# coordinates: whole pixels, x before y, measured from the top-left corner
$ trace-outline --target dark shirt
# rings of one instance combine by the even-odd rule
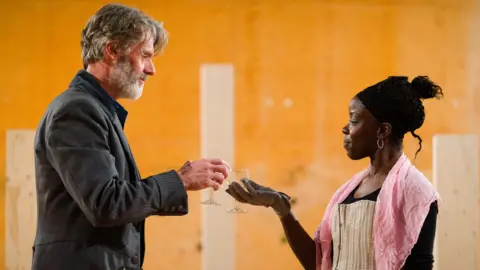
[[[81,78],[83,78],[91,84],[98,87],[95,87],[95,89],[101,97],[109,101],[115,109],[117,115],[119,119],[122,126],[123,127],[124,127],[126,119],[128,115],[128,113],[123,106],[112,98],[99,84],[95,77],[88,72],[83,70],[78,73],[83,77]]]
[[[117,115],[119,119],[122,126],[123,128],[125,124],[125,123],[128,113],[121,104],[116,101],[112,99],[113,103],[114,108],[115,107]]]
[[[407,270],[429,270],[433,269],[433,264],[434,260],[433,255],[433,250],[438,210],[437,200],[431,204],[429,212],[425,220],[417,241],[417,242],[412,249],[411,254],[407,258],[405,265],[402,269]],[[356,190],[355,188],[341,204],[350,204],[362,200],[376,201],[381,190],[379,189],[361,198],[355,198],[354,194]],[[332,256],[333,258],[333,251]]]

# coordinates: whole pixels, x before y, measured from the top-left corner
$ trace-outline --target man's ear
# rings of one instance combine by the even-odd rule
[[[120,57],[119,52],[119,48],[117,43],[112,41],[108,41],[106,44],[104,52],[104,60],[109,63],[113,63],[117,62],[118,58]]]
[[[380,139],[384,140],[388,138],[392,132],[392,125],[389,123],[381,123],[377,131],[377,138]]]

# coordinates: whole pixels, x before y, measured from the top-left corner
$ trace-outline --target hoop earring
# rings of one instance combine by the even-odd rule
[[[383,139],[377,139],[377,146],[379,149],[383,149],[384,145],[384,143]]]

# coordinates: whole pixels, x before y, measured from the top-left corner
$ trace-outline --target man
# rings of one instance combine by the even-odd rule
[[[171,216],[188,214],[187,190],[199,190],[212,187],[217,190],[228,175],[230,168],[227,163],[219,159],[205,159],[186,163],[177,171],[171,171],[141,179],[122,127],[128,114],[116,100],[122,98],[136,100],[141,96],[144,84],[148,76],[154,75],[155,69],[151,59],[166,45],[167,35],[162,25],[135,9],[119,5],[105,5],[87,23],[82,33],[82,56],[85,69],[78,72],[71,82],[68,89],[57,97],[49,106],[39,125],[35,140],[35,160],[38,207],[37,233],[33,250],[33,270],[72,270],[141,269],[145,253],[144,234],[144,220],[151,215]]]

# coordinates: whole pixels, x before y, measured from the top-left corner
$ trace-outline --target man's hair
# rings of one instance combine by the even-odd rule
[[[108,42],[112,42],[114,51],[120,53],[127,53],[131,47],[144,39],[147,34],[151,34],[154,40],[155,54],[162,50],[168,41],[168,34],[164,28],[162,23],[150,18],[138,9],[118,4],[107,4],[98,10],[88,21],[85,27],[82,31],[81,45],[82,49],[82,60],[85,67],[88,64],[103,60],[105,47]]]

